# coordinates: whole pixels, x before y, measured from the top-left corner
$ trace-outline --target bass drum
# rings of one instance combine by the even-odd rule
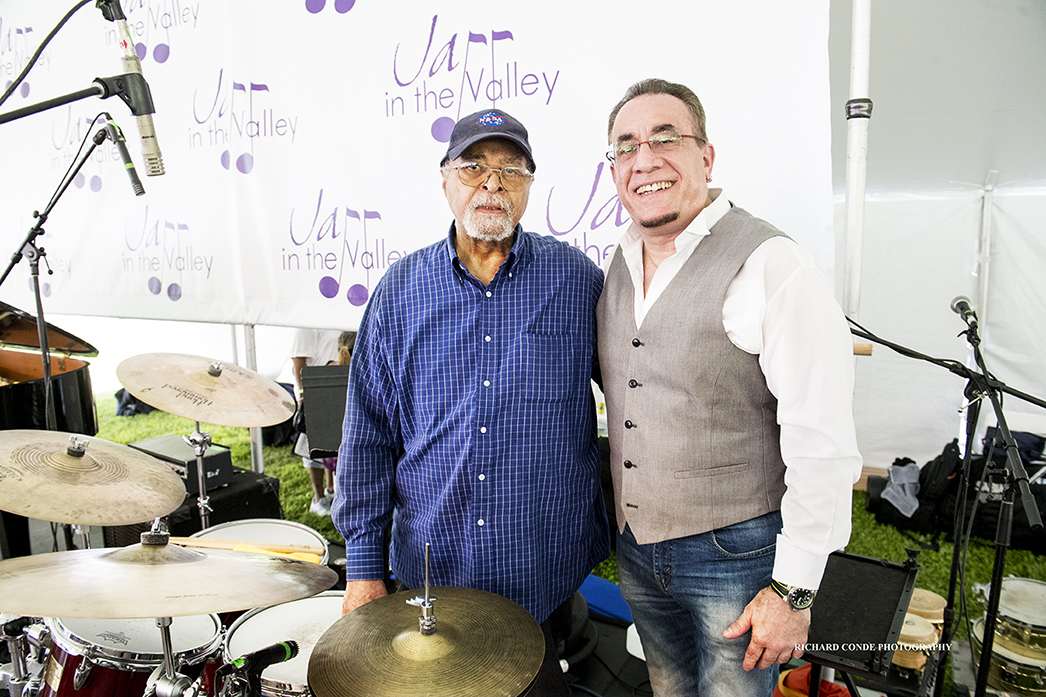
[[[225,659],[227,663],[250,652],[281,642],[294,640],[300,650],[294,658],[265,668],[261,675],[261,693],[267,697],[297,697],[311,694],[308,688],[308,667],[311,654],[318,640],[341,616],[343,593],[339,591],[327,591],[314,596],[274,606],[252,610],[244,614],[229,628],[225,648]]]
[[[133,697],[144,694],[151,672],[163,666],[163,650],[162,635],[155,619],[49,619],[44,620],[51,633],[53,644],[44,669],[40,697]],[[216,615],[173,617],[170,628],[171,642],[177,671],[197,678],[208,659],[217,656],[220,650],[222,637],[221,625]]]

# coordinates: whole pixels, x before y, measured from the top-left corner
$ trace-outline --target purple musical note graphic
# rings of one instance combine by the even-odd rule
[[[305,0],[305,7],[308,12],[312,14],[318,14],[327,6],[327,0]],[[355,4],[355,0],[336,0],[333,4],[335,11],[340,14],[344,14],[351,10]]]

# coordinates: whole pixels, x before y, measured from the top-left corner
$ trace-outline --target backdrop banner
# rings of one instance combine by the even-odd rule
[[[146,178],[134,118],[121,100],[92,97],[0,125],[0,252],[5,260],[14,253],[98,124],[91,121],[106,110],[123,130],[147,194],[135,198],[115,146],[107,140],[94,151],[50,215],[40,242],[53,275],[42,275],[46,313],[283,326],[355,327],[377,281],[394,261],[445,236],[451,220],[438,169],[454,120],[478,110],[502,108],[521,120],[530,132],[538,169],[523,227],[567,241],[603,265],[629,221],[615,194],[605,153],[608,112],[632,82],[654,76],[685,83],[697,91],[707,109],[709,137],[716,148],[715,181],[731,200],[796,238],[831,274],[834,257],[828,56],[828,0],[677,3],[650,13],[630,2],[531,2],[525,6],[445,0],[386,3],[372,0],[121,0],[156,107],[154,122],[167,174]],[[116,27],[90,2],[71,17],[0,112],[5,113],[90,87],[94,79],[123,73]],[[73,1],[5,0],[0,5],[0,86],[9,85]],[[32,313],[29,266],[23,259],[0,289],[0,299]]]

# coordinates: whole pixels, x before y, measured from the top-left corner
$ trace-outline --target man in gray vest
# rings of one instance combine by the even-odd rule
[[[852,414],[853,366],[851,334],[828,281],[811,257],[781,232],[730,203],[721,189],[709,189],[716,152],[706,137],[704,109],[694,92],[684,86],[652,78],[633,85],[609,116],[609,157],[619,198],[633,220],[612,257],[597,312],[599,355],[606,398],[619,539],[617,548],[621,588],[634,616],[656,697],[688,695],[770,696],[777,681],[778,665],[803,654],[813,601],[829,553],[845,546],[850,534],[852,487],[861,471]]]

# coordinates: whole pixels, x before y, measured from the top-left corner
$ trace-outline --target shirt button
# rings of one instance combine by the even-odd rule
[[[491,337],[488,335],[484,337],[484,339],[486,342],[490,342],[491,341]]]
[[[492,292],[488,290],[487,292],[486,290],[486,297],[492,297]]]
[[[630,429],[635,427],[635,424],[630,420],[626,420],[624,424],[624,425],[626,429]]]
[[[632,380],[629,380],[628,384],[630,388],[635,388],[640,384],[634,379],[630,379]]]
[[[485,479],[485,474],[480,474],[479,476],[478,474],[478,478],[480,481],[484,481]]]
[[[632,345],[635,347],[639,347],[641,344],[640,340],[638,338],[634,338],[632,341]]]
[[[485,427],[481,427],[480,430],[481,433],[485,433],[487,432],[487,428]]]
[[[489,380],[484,380],[483,385],[487,387],[489,387],[491,383],[490,382]]]
[[[479,526],[483,526],[484,525],[484,521],[483,519],[479,519],[477,522],[478,527]]]
[[[626,469],[630,469],[634,467],[635,465],[629,460],[625,460],[623,464]]]

